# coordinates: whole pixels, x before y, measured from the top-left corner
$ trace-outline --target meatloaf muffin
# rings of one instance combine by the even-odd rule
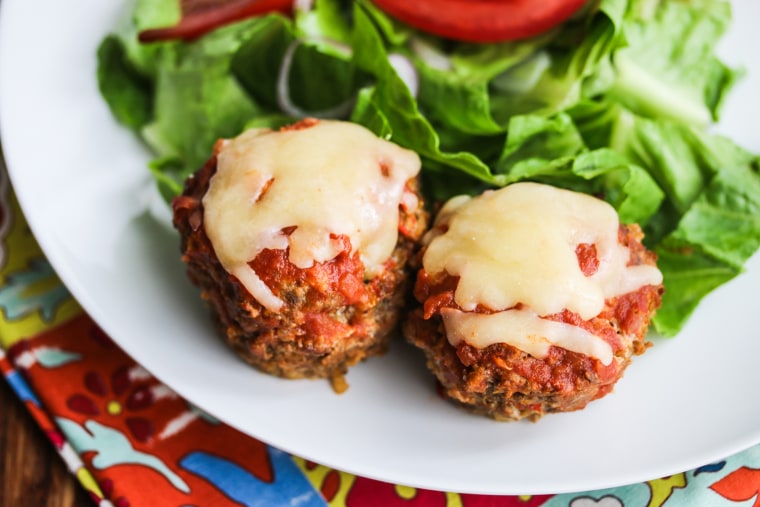
[[[638,225],[620,225],[615,210],[605,202],[590,196],[535,183],[519,183],[472,198],[464,196],[454,198],[444,205],[432,229],[423,239],[414,294],[420,305],[411,312],[403,326],[407,340],[424,351],[426,360],[446,396],[463,407],[499,420],[538,419],[548,413],[578,410],[610,392],[634,356],[643,353],[649,345],[646,336],[651,316],[660,304],[663,289],[655,255],[642,245],[643,233]]]
[[[418,186],[419,157],[414,153],[375,136],[363,127],[351,123],[307,119],[279,130],[250,130],[231,140],[220,140],[206,165],[186,181],[183,193],[173,201],[173,222],[181,237],[181,249],[190,280],[201,289],[201,297],[207,302],[222,337],[244,360],[264,372],[287,378],[322,377],[330,379],[337,392],[346,388],[342,375],[359,360],[384,352],[405,306],[410,291],[408,265],[409,256],[428,225]]]

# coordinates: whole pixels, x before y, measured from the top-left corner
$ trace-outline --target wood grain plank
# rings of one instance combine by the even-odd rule
[[[7,383],[0,380],[0,460],[0,507],[91,507],[95,504],[73,475],[69,473],[57,452]]]

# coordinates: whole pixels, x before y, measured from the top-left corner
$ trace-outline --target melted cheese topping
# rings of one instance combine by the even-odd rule
[[[606,299],[634,291],[645,285],[658,285],[663,281],[659,269],[648,265],[628,266],[630,251],[618,242],[619,221],[616,212],[609,204],[588,195],[534,183],[517,183],[496,191],[489,191],[475,198],[460,196],[448,201],[436,220],[436,227],[426,236],[427,248],[423,258],[424,269],[432,275],[444,272],[460,278],[455,293],[455,302],[465,311],[474,311],[478,304],[497,312],[522,304],[530,314],[520,314],[510,311],[501,316],[474,314],[466,318],[449,318],[447,333],[460,339],[475,340],[475,347],[505,340],[491,322],[498,321],[500,325],[516,325],[521,339],[514,338],[516,332],[510,332],[511,340],[539,353],[540,345],[526,346],[525,340],[535,344],[544,342],[583,352],[603,360],[611,356],[608,344],[576,327],[558,324],[539,318],[568,309],[588,321],[602,311]],[[578,263],[576,248],[581,243],[595,244],[599,266],[593,275],[585,277]],[[477,321],[482,329],[474,330]]]
[[[610,364],[613,358],[612,349],[606,341],[582,328],[565,323],[540,318],[532,311],[515,309],[489,314],[471,313],[445,307],[441,312],[448,340],[454,347],[463,341],[480,349],[496,343],[506,343],[541,359],[548,354],[550,346],[555,345],[576,352],[597,358],[605,365]]]
[[[221,263],[228,272],[235,276],[262,305],[275,312],[284,304],[263,282],[248,264],[264,249],[289,249],[289,261],[303,269],[332,259],[344,249],[335,236],[345,235],[349,238],[353,251],[358,251],[368,276],[378,272],[392,253],[398,238],[398,212],[400,203],[416,202],[414,196],[405,189],[406,182],[418,174],[421,164],[417,154],[377,137],[369,130],[349,122],[321,121],[307,128],[277,131],[250,130],[231,140],[225,141],[217,157],[217,170],[203,199],[205,230]]]

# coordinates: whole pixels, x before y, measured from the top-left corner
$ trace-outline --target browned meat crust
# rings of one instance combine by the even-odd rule
[[[217,257],[204,229],[202,199],[216,170],[216,159],[214,155],[197,173],[187,180],[183,193],[173,202],[174,224],[181,236],[181,250],[190,280],[201,289],[201,295],[210,308],[220,334],[241,358],[262,371],[285,378],[322,377],[331,379],[337,392],[346,388],[342,377],[349,367],[368,357],[383,353],[407,303],[409,274],[407,264],[415,245],[427,226],[427,218],[416,180],[410,180],[406,186],[419,196],[418,208],[408,211],[400,206],[398,243],[383,271],[370,280],[363,279],[364,267],[357,253],[352,253],[348,239],[344,237],[345,250],[333,260],[302,270],[289,262],[286,250],[264,250],[249,264],[258,275],[286,305],[280,312],[273,312],[260,305],[237,280],[224,269]],[[287,128],[308,128],[308,122],[303,122]]]
[[[545,359],[536,358],[510,345],[501,343],[480,349],[463,342],[456,347],[448,343],[439,310],[444,307],[458,308],[452,297],[459,279],[446,274],[433,278],[420,268],[415,287],[415,297],[422,304],[410,313],[402,328],[407,340],[424,351],[428,366],[440,383],[444,395],[463,407],[499,420],[538,419],[547,413],[572,411],[584,408],[588,403],[611,392],[615,383],[621,378],[633,355],[642,354],[651,344],[645,340],[650,319],[661,301],[663,286],[646,286],[634,292],[607,300],[602,314],[588,321],[583,321],[579,316],[567,311],[547,317],[577,325],[605,339],[613,348],[614,360],[606,366],[592,357],[553,346]],[[654,264],[656,257],[641,244],[643,234],[637,225],[620,227],[619,241],[631,249],[631,264]],[[579,248],[576,252],[584,273],[595,271],[593,249]],[[480,313],[489,313],[486,308],[477,308]]]

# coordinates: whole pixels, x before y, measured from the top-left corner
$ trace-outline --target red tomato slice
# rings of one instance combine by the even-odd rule
[[[423,31],[447,38],[470,42],[496,42],[526,38],[540,34],[564,22],[583,7],[587,0],[373,0],[377,6],[390,15],[407,24]]]

